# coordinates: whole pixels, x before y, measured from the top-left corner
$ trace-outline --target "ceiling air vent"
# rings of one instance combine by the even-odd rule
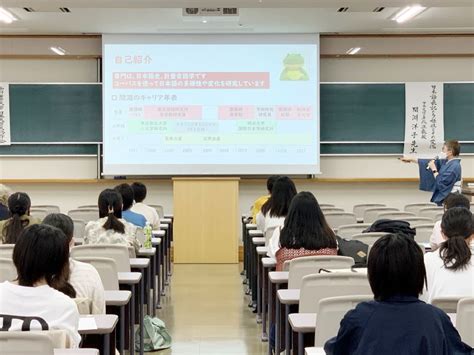
[[[69,8],[64,7],[60,7],[62,8],[59,8],[61,12],[65,13],[69,13],[71,12]]]
[[[386,8],[384,7],[377,7],[372,11],[375,12],[379,13],[381,12]]]
[[[29,13],[34,12],[36,11],[32,8],[30,7],[25,7],[23,9],[27,12],[31,12]]]
[[[347,12],[349,9],[349,7],[342,7],[338,9],[337,12]]]

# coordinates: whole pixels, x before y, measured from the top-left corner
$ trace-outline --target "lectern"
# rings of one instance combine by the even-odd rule
[[[173,234],[174,263],[238,263],[239,204],[239,178],[180,178],[173,178],[173,213],[174,217]]]

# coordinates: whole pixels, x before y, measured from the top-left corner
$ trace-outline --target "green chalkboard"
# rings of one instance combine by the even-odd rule
[[[0,147],[0,155],[71,154],[96,154],[97,147],[94,143],[102,141],[102,93],[100,84],[15,84],[10,86],[11,142],[45,142],[43,145],[13,145],[9,147]],[[321,84],[320,97],[321,154],[402,154],[403,148],[405,115],[405,89],[403,84],[367,84]],[[446,139],[458,139],[462,141],[474,141],[474,83],[452,83],[444,85],[444,105],[445,135]],[[46,142],[91,142],[91,144],[61,145],[51,145]],[[461,145],[463,153],[474,153],[474,143]],[[349,144],[329,143],[324,142],[358,142]],[[368,142],[383,142],[376,144]]]
[[[403,84],[321,84],[320,97],[320,117],[321,141],[400,141],[404,139],[405,102],[405,90]]]
[[[63,85],[52,84],[48,85],[42,84],[34,84],[29,85],[17,84],[10,86],[11,142],[102,142],[102,86],[97,84]]]

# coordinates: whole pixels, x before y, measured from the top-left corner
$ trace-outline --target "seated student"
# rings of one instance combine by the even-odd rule
[[[421,298],[430,304],[434,298],[441,297],[454,297],[459,296],[474,297],[474,225],[472,213],[468,209],[461,207],[453,207],[446,211],[443,217],[441,225],[442,233],[447,240],[441,244],[440,249],[424,255],[427,278],[427,288]]]
[[[153,229],[159,229],[160,223],[159,216],[155,208],[153,208],[143,203],[147,195],[147,190],[146,186],[142,183],[138,182],[131,183],[131,187],[133,192],[135,203],[131,208],[131,211],[142,215],[145,217],[147,222],[151,225]]]
[[[470,210],[470,203],[468,199],[463,195],[459,193],[450,193],[444,201],[444,210],[445,212],[451,208],[456,207],[463,207]],[[441,220],[435,223],[432,234],[430,238],[430,244],[433,251],[439,248],[440,244],[446,240],[441,232]]]
[[[371,249],[368,261],[368,277],[371,288],[374,294],[374,301],[362,302],[346,314],[341,322],[337,336],[327,341],[324,348],[326,354],[333,355],[416,355],[427,354],[432,355],[471,354],[472,348],[462,342],[458,333],[452,324],[449,317],[441,310],[418,299],[423,289],[426,277],[422,251],[414,240],[404,235],[389,234],[376,241]]]
[[[92,265],[75,260],[70,257],[69,264],[69,276],[67,280],[72,286],[76,292],[76,298],[86,298],[90,300],[92,305],[91,314],[105,314],[105,301],[104,288],[98,272]],[[73,234],[74,232],[74,225],[72,220],[69,216],[59,213],[54,213],[46,216],[42,223],[48,225],[50,225],[59,229],[65,234],[67,244],[70,248],[74,246]]]
[[[119,185],[114,188],[122,197],[123,204],[122,211],[122,218],[128,222],[133,224],[136,226],[143,228],[146,226],[147,221],[144,215],[133,212],[131,208],[134,202],[134,196],[133,189],[128,184],[124,183]]]
[[[84,244],[120,244],[134,247],[135,251],[139,251],[140,244],[136,237],[137,229],[134,225],[122,219],[122,197],[117,191],[110,189],[105,189],[99,196],[98,203],[100,220],[88,222],[85,229]]]
[[[308,192],[299,192],[293,199],[290,205],[287,217],[285,219],[283,228],[276,228],[270,241],[269,248],[269,254],[277,260],[276,270],[281,272],[284,262],[295,258],[304,256],[327,255],[337,255],[337,246],[336,237],[333,231],[327,223],[316,199],[312,193]]]
[[[260,212],[257,215],[256,220],[257,228],[265,233],[270,228],[281,227],[288,212],[291,201],[297,192],[293,181],[288,177],[284,176],[277,179],[274,184],[271,196],[262,207]]]
[[[11,191],[8,187],[2,184],[0,184],[0,221],[10,218],[10,213],[8,207],[8,199],[10,195]]]
[[[6,244],[15,244],[17,238],[24,228],[30,225],[40,223],[40,220],[30,216],[29,214],[31,203],[29,196],[25,193],[21,192],[15,192],[8,199],[8,206],[11,216],[8,220],[0,221],[0,235],[1,243]]]
[[[66,330],[71,340],[72,347],[78,347],[81,340],[78,330],[79,314],[75,302],[69,297],[55,289],[58,281],[62,276],[69,263],[69,250],[65,242],[65,238],[62,231],[54,227],[45,225],[33,225],[23,230],[18,238],[13,253],[13,260],[18,276],[17,281],[13,282],[6,281],[0,284],[0,318],[4,328],[9,331],[30,330],[52,330],[61,329]],[[33,317],[37,317],[37,321],[26,322]]]
[[[251,208],[251,216],[253,223],[256,223],[257,217],[256,219],[257,214],[261,211],[261,207],[265,204],[270,197],[272,193],[273,186],[275,182],[279,177],[278,175],[273,175],[268,178],[266,183],[268,194],[269,195],[264,195],[255,200]]]

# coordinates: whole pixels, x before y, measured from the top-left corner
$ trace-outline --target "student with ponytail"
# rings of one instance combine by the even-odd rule
[[[453,207],[446,211],[441,222],[441,228],[443,236],[446,240],[441,244],[439,250],[425,255],[425,264],[427,275],[427,288],[421,298],[430,304],[434,297],[474,297],[474,260],[472,256],[474,251],[474,223],[472,214],[468,209],[461,207]]]
[[[38,219],[31,217],[29,214],[31,203],[29,196],[25,193],[21,192],[16,192],[9,196],[8,201],[8,207],[11,216],[8,220],[0,221],[0,235],[1,243],[6,244],[15,244],[18,237],[23,230],[25,228],[30,225],[41,223]]]
[[[122,219],[122,197],[118,192],[112,189],[105,189],[99,196],[98,203],[100,220],[88,222],[85,229],[84,244],[120,244],[133,246],[136,251],[140,248],[140,244],[136,237],[138,228]]]

